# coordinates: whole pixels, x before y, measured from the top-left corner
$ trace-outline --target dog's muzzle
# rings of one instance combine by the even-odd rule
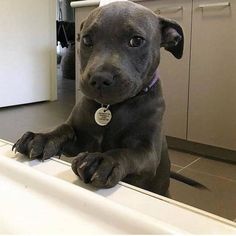
[[[93,88],[91,89],[100,90],[105,90],[109,89],[113,87],[115,83],[115,76],[112,74],[108,72],[97,72],[89,78],[89,85]]]

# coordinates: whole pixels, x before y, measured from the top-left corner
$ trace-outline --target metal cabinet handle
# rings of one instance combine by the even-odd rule
[[[229,7],[230,6],[230,2],[222,2],[220,3],[205,4],[200,4],[198,7],[202,9],[207,8],[212,8],[225,7]]]
[[[176,7],[165,7],[157,9],[154,11],[155,13],[160,14],[166,12],[176,12],[182,10],[183,10],[183,6],[178,6]]]

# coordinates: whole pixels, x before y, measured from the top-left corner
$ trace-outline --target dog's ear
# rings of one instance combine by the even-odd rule
[[[161,47],[162,47],[166,48],[164,49],[170,52],[178,59],[180,59],[181,58],[183,54],[184,44],[184,36],[182,28],[176,21],[171,20],[160,17],[157,18],[159,18],[159,22],[161,34]]]
[[[81,22],[80,27],[80,32],[82,31],[84,24],[85,20]],[[79,42],[81,38],[80,35],[80,34],[79,32],[77,36],[77,41]]]

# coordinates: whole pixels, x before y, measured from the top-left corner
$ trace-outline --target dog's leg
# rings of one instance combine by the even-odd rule
[[[125,130],[123,131],[125,135],[121,135],[119,148],[111,149],[107,148],[102,152],[82,153],[73,160],[72,164],[72,168],[76,175],[77,175],[86,183],[90,183],[95,186],[101,188],[106,188],[114,186],[121,180],[130,175],[135,175],[144,176],[149,175],[151,179],[155,176],[159,165],[161,161],[161,157],[162,143],[163,139],[161,122],[157,121],[162,118],[163,106],[155,118],[155,128],[153,128],[153,122],[139,124],[141,123],[134,124],[133,128],[137,127],[143,131],[136,134],[130,126]]]
[[[171,195],[169,189],[164,196],[170,198],[171,198]]]
[[[166,139],[167,138],[163,137],[161,153],[161,160],[156,172],[156,174],[153,179],[149,179],[149,184],[147,190],[160,194],[164,196],[168,196],[168,190],[170,182],[170,162],[168,153],[168,149]]]
[[[140,174],[147,173],[153,176],[155,175],[157,165],[155,151],[150,151],[140,148],[138,149],[116,149],[112,150],[102,153],[82,153],[73,160],[72,167],[73,171],[86,183],[90,183],[95,186],[101,188],[107,188],[115,186],[118,182],[128,175],[131,174]]]
[[[31,159],[38,158],[42,160],[42,161],[56,155],[60,155],[62,150],[63,145],[74,140],[75,138],[75,134],[73,129],[70,125],[66,124],[63,124],[52,131],[47,133],[40,133],[26,132],[13,146],[12,150],[14,150],[27,156]]]

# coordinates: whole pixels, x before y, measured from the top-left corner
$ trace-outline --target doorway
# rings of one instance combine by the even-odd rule
[[[57,14],[56,16],[57,32],[57,88],[58,100],[61,100],[62,103],[73,107],[75,103],[75,70],[75,23],[74,10],[70,6],[70,0],[57,0]]]

